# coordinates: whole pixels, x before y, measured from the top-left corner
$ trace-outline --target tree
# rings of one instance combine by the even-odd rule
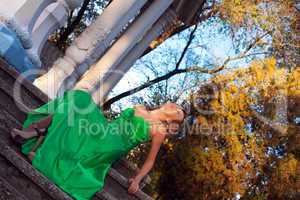
[[[185,64],[178,69],[182,55],[187,60],[191,48],[189,39],[183,49],[182,54],[172,68],[161,76],[159,72],[154,79],[148,79],[144,84],[111,99],[107,102],[113,102],[133,94],[146,88],[153,91],[153,104],[159,104],[163,102],[165,97],[173,94],[159,96],[157,91],[165,91],[163,82],[174,76],[184,73],[196,72],[200,74],[213,74],[207,84],[199,84],[197,91],[191,94],[190,101],[193,106],[192,113],[197,119],[196,124],[191,128],[189,136],[183,140],[177,140],[171,137],[165,142],[159,155],[158,162],[152,172],[152,183],[151,188],[153,196],[157,199],[232,199],[239,197],[243,199],[296,199],[300,189],[299,180],[300,173],[299,156],[299,143],[300,103],[299,68],[299,32],[299,15],[296,1],[258,1],[224,0],[222,1],[207,1],[196,24],[205,21],[209,23],[214,20],[220,20],[224,25],[223,32],[230,34],[235,45],[236,55],[230,56],[220,65],[212,65],[206,66]],[[180,24],[153,42],[150,50],[155,49],[168,38],[188,28]],[[250,67],[232,65],[230,70],[226,68],[229,62],[250,57],[253,61]],[[131,154],[135,159],[141,149],[144,154],[149,146],[144,147]],[[193,36],[192,27],[186,38],[197,39],[197,34]],[[145,99],[139,98],[138,101],[145,103]],[[192,58],[191,64],[197,60]],[[158,68],[159,64],[150,68]],[[194,78],[189,77],[189,82]]]
[[[163,162],[159,185],[159,191],[161,199],[233,199],[238,195],[243,199],[295,199],[300,189],[300,159],[299,155],[300,149],[299,136],[300,84],[299,80],[300,70],[296,69],[289,72],[285,69],[277,68],[275,58],[272,58],[253,62],[249,68],[239,69],[224,75],[219,75],[212,79],[206,84],[201,85],[198,91],[190,97],[193,108],[193,113],[197,119],[188,136],[184,141],[172,141],[172,147],[160,162]],[[286,110],[282,110],[283,102],[287,103]]]
[[[70,45],[74,38],[76,37],[85,30],[88,25],[101,13],[106,6],[108,6],[111,1],[112,0],[84,0],[82,6],[76,10],[72,10],[70,11],[66,25],[53,34],[50,38],[50,41],[56,44],[59,48],[63,50]]]
[[[224,60],[223,65],[219,66],[215,63],[211,66],[186,66],[179,68],[180,60],[174,65],[174,69],[170,70],[166,73],[151,80],[149,80],[143,84],[107,100],[104,107],[108,107],[113,103],[121,99],[151,86],[159,82],[167,80],[182,73],[186,73],[195,72],[205,74],[212,74],[217,73],[223,70],[229,62],[236,60],[250,59],[247,62],[260,56],[275,56],[278,63],[283,67],[293,69],[300,63],[299,48],[300,41],[298,36],[299,30],[299,14],[296,1],[263,1],[225,0],[221,1],[207,0],[198,16],[194,22],[196,24],[210,23],[219,18],[224,25],[223,32],[230,35],[235,46],[236,55],[228,58]],[[179,23],[163,34],[152,43],[146,53],[156,48],[168,38],[189,28],[188,26]],[[197,38],[194,28],[191,28],[189,39],[182,53],[182,59],[186,54],[188,49],[194,38]]]
[[[239,40],[244,36],[236,33],[236,29],[244,28],[248,32],[266,32],[270,35],[269,39],[271,42],[268,50],[270,51],[272,55],[277,57],[278,62],[284,67],[294,68],[298,66],[300,62],[299,57],[300,40],[298,36],[299,34],[299,16],[299,1],[291,0],[280,0],[276,1],[270,0],[223,0],[217,5],[218,15],[223,20],[230,22],[233,35]]]

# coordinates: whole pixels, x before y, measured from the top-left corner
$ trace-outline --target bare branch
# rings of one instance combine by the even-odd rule
[[[150,52],[160,45],[163,42],[167,39],[179,33],[184,31],[194,25],[198,25],[202,22],[217,14],[218,10],[216,7],[216,3],[217,2],[213,1],[211,6],[204,7],[203,9],[199,10],[199,12],[198,17],[194,21],[193,23],[189,25],[181,23],[177,23],[176,27],[174,27],[173,31],[172,29],[168,35],[161,36],[156,40],[161,40],[153,47],[148,47],[144,52],[141,57],[142,57]],[[205,14],[203,13],[206,12]]]
[[[185,69],[185,72],[195,72],[207,74],[213,74],[221,71],[226,68],[224,67],[227,65],[222,65],[213,69],[201,68],[203,67],[196,66],[192,66]]]
[[[155,84],[168,79],[178,74],[190,72],[212,73],[216,73],[224,69],[226,67],[224,66],[220,66],[222,67],[218,67],[215,69],[209,70],[202,68],[196,67],[192,67],[184,69],[175,69],[164,75],[147,82],[135,88],[120,94],[110,99],[103,104],[103,109],[106,110],[110,105],[119,100],[123,98],[138,92]]]
[[[75,19],[70,23],[68,23],[68,25],[64,31],[60,34],[60,37],[58,42],[58,46],[61,48],[65,45],[66,41],[67,40],[69,36],[80,23],[80,22],[82,19],[86,10],[87,10],[88,6],[91,1],[92,0],[84,0],[84,1]],[[72,14],[69,19],[71,20],[72,18]],[[73,14],[73,11],[72,12]]]
[[[228,56],[228,58],[224,60],[223,64],[219,66],[212,69],[211,69],[204,67],[194,66],[188,67],[184,69],[179,69],[179,66],[182,61],[182,59],[187,51],[191,42],[193,38],[194,32],[196,31],[197,27],[196,25],[194,29],[191,33],[188,43],[185,47],[178,62],[177,63],[175,69],[162,76],[158,77],[143,84],[142,85],[127,91],[116,96],[110,99],[103,104],[103,109],[105,110],[110,107],[110,105],[119,100],[142,90],[157,83],[168,79],[178,74],[185,73],[196,72],[198,73],[213,74],[217,73],[225,69],[229,62],[236,60],[242,59],[249,56],[254,54],[247,54],[250,50],[254,48],[260,40],[268,34],[269,33],[266,33],[261,36],[256,38],[253,42],[249,44],[245,50],[238,55],[233,57]]]
[[[191,32],[189,36],[188,42],[187,43],[177,63],[176,64],[175,69],[178,69],[185,55],[195,36],[195,33],[198,27],[198,25],[195,25],[194,29]]]

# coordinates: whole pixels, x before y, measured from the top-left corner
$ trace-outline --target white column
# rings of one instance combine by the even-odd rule
[[[92,92],[96,90],[97,86],[105,80],[107,75],[109,71],[115,70],[117,66],[132,49],[143,37],[146,33],[166,10],[170,6],[173,1],[171,0],[165,0],[163,1],[154,1],[150,6],[126,31],[115,43],[100,60],[100,61],[84,74],[80,81],[75,85],[74,89],[84,89]]]
[[[17,0],[19,1],[11,0],[0,0],[0,21],[4,22],[7,26],[9,28],[16,33],[22,44],[25,49],[27,49],[27,54],[34,66],[38,67],[41,66],[41,62],[39,56],[36,52],[36,49],[32,49],[33,43],[32,35],[33,29],[37,21],[41,14],[51,3],[58,2],[64,7],[65,7],[66,11],[70,9],[70,10],[74,9],[79,6],[84,0]],[[51,27],[43,27],[46,28],[43,33],[47,31],[48,28],[53,28]]]
[[[84,0],[56,0],[57,2],[63,4],[67,9],[72,10],[76,9],[77,8],[82,4]]]
[[[35,24],[34,29],[32,35],[33,45],[32,52],[37,55],[40,56],[42,49],[48,38],[55,30],[63,26],[65,23],[67,19],[67,15],[68,13],[66,9],[62,4],[58,3],[53,3],[47,7],[38,19],[37,23]]]
[[[32,35],[33,47],[27,50],[27,54],[30,59],[35,67],[40,67],[42,64],[40,58],[40,52],[43,46],[49,37],[55,30],[64,25],[67,20],[68,12],[69,10],[73,10],[80,6],[83,0],[56,0],[56,3],[53,3],[46,7],[42,13],[37,20],[34,26],[34,29],[31,34]]]
[[[44,75],[34,81],[34,84],[51,98],[56,97],[57,93],[63,82],[69,75],[76,79],[80,76],[79,73],[84,73],[84,71],[88,69],[90,65],[97,61],[99,58],[111,44],[116,37],[123,31],[124,26],[138,14],[140,10],[147,1],[148,0],[114,0],[96,20],[93,24],[88,27],[73,43],[66,51],[65,56],[57,61],[51,69]],[[80,65],[79,71],[74,71],[74,69]]]
[[[55,0],[0,0],[0,15],[2,16],[2,20],[11,30],[15,31],[22,43],[25,49],[28,49],[32,47],[31,33],[35,22],[44,9],[51,3],[55,2]]]
[[[106,79],[102,80],[102,82],[94,89],[96,89],[92,94],[94,101],[101,105],[105,102],[104,101],[109,93],[117,83],[121,80],[124,75],[132,66],[142,55],[144,51],[148,48],[151,42],[157,38],[164,32],[168,30],[172,26],[173,26],[176,21],[176,14],[170,8],[154,25],[147,33],[143,38],[122,60],[117,66],[115,70],[109,72]]]

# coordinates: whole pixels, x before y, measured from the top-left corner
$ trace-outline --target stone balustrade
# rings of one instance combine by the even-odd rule
[[[132,49],[117,65],[116,63],[115,69],[107,71],[107,78],[102,80],[100,84],[95,86],[95,88],[92,92],[92,95],[95,102],[101,106],[102,106],[106,99],[108,95],[117,84],[127,72],[142,55],[149,46],[151,42],[160,36],[160,35],[171,27],[176,23],[176,13],[172,9],[168,9],[159,19],[152,27],[143,37]]]
[[[40,89],[52,99],[58,95],[60,90],[63,95],[64,90],[72,88],[83,73],[90,68],[93,63],[97,62],[100,58],[110,46],[115,39],[120,35],[124,28],[131,20],[137,16],[141,9],[148,0],[114,0],[92,24],[78,37],[75,40],[69,48],[68,46],[64,57],[57,60],[57,61],[48,72],[34,81],[34,85]],[[65,87],[64,83],[68,83]]]
[[[151,30],[156,21],[160,18],[172,4],[173,0],[166,0],[162,1],[154,1],[132,24],[123,34],[101,58],[96,64],[83,75],[74,88],[77,89],[84,89],[92,93],[99,89],[99,85],[104,86],[109,79],[111,72],[121,72],[117,67],[128,54],[133,50],[134,46],[142,40],[149,30]],[[102,94],[100,86],[100,92],[96,92],[93,96],[94,101],[100,104],[102,97],[98,96]],[[124,76],[122,73],[117,76]],[[112,86],[108,87],[112,89]],[[136,59],[139,57],[135,57]],[[160,28],[163,29],[163,27]]]
[[[38,55],[40,56],[41,54],[42,49],[46,42],[48,38],[54,31],[63,26],[67,19],[67,12],[66,8],[59,3],[53,3],[48,6],[44,11],[37,21],[34,27],[32,34],[33,45],[32,50],[34,52]]]
[[[4,24],[7,28],[14,32],[21,43],[23,48],[27,50],[27,55],[31,61],[34,67],[39,67],[41,64],[39,57],[42,46],[44,45],[50,34],[58,28],[64,25],[66,21],[69,10],[72,10],[80,6],[83,0],[20,0],[16,1],[8,0],[0,0],[0,23]]]

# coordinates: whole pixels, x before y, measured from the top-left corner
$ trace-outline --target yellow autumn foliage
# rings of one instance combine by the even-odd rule
[[[166,181],[166,177],[175,176],[176,181],[171,185],[165,186],[171,191],[178,191],[167,197],[187,199],[233,199],[237,193],[243,198],[258,199],[276,199],[293,198],[300,189],[299,180],[299,157],[300,143],[286,142],[294,139],[300,131],[295,122],[296,113],[300,108],[300,73],[299,69],[289,70],[278,67],[274,57],[253,62],[246,68],[239,69],[214,77],[206,84],[201,85],[196,93],[192,94],[191,102],[196,118],[196,123],[185,140],[173,143],[173,150],[168,156],[171,168],[166,169],[161,179]],[[285,116],[283,125],[289,127],[285,133],[279,131],[285,129],[277,129],[278,123],[272,120]],[[285,101],[281,102],[277,97],[285,97]],[[281,110],[284,104],[285,102],[287,110]],[[282,187],[281,181],[287,186]],[[164,193],[166,198],[168,193]],[[259,191],[254,189],[258,187]]]

